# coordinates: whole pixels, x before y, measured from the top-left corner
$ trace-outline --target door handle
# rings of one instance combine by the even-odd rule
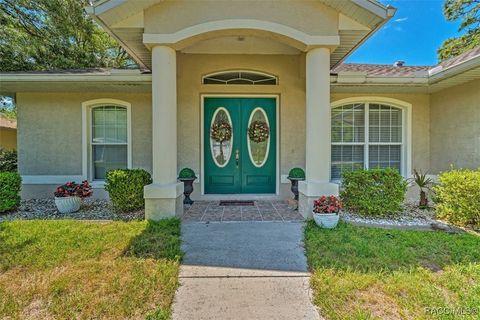
[[[240,154],[238,149],[236,149],[235,156],[237,170],[239,167]]]

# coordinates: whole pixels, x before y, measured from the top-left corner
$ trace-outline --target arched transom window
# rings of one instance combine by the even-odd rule
[[[375,103],[352,103],[333,108],[331,113],[332,125],[331,137],[332,141],[331,160],[331,180],[340,180],[343,172],[366,168],[397,168],[403,175],[404,141],[404,113],[402,109],[390,105]]]
[[[276,85],[278,81],[278,77],[268,74],[259,72],[249,71],[233,71],[228,71],[218,72],[206,75],[202,77],[202,84],[214,84],[233,85],[237,84],[250,85]]]

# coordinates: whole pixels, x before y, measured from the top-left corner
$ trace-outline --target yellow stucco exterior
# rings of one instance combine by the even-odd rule
[[[9,150],[16,149],[17,147],[17,131],[16,129],[6,128],[0,127],[0,148],[1,148]]]
[[[70,76],[62,89],[62,74],[54,82],[51,75],[40,81],[28,79],[21,83],[14,79],[7,88],[20,88],[16,94],[19,130],[18,136],[19,172],[33,184],[41,185],[41,179],[55,181],[70,177],[91,179],[90,124],[87,101],[99,99],[115,99],[131,106],[131,167],[152,171],[154,183],[146,192],[146,198],[153,200],[147,206],[161,215],[175,213],[180,191],[175,175],[182,167],[190,167],[200,176],[192,198],[199,198],[202,175],[202,99],[207,96],[276,96],[278,104],[278,172],[277,181],[281,181],[276,196],[284,197],[290,193],[286,176],[292,167],[307,167],[307,183],[299,185],[308,202],[319,195],[338,193],[338,186],[329,179],[330,161],[330,106],[341,100],[363,102],[373,99],[396,101],[407,108],[405,144],[403,175],[409,177],[413,168],[434,174],[452,165],[474,169],[480,162],[480,110],[478,106],[480,79],[452,87],[439,83],[429,88],[428,71],[411,74],[403,86],[401,76],[369,76],[361,72],[330,74],[331,68],[391,17],[394,11],[377,3],[364,2],[365,7],[354,2],[316,1],[251,1],[248,6],[242,1],[159,1],[145,7],[130,0],[105,11],[92,11],[142,65],[151,69],[150,75],[129,73],[108,75],[117,82],[112,85],[98,75]],[[257,71],[277,76],[278,85],[215,85],[202,83],[202,75],[229,70]],[[24,188],[24,195],[34,196],[36,190]]]
[[[430,132],[431,136],[430,149],[430,157],[431,161],[430,166],[431,171],[436,173],[442,171],[448,170],[452,165],[458,168],[465,168],[476,169],[480,168],[480,80],[475,80],[464,84],[460,85],[435,93],[431,95],[430,122]]]
[[[287,175],[289,169],[296,166],[305,167],[305,71],[303,55],[210,55],[178,54],[177,90],[178,120],[177,138],[178,142],[177,168],[190,167],[199,174],[201,170],[201,108],[203,95],[277,95],[279,100],[279,158],[280,175]],[[17,94],[19,126],[30,130],[19,130],[19,146],[20,172],[24,175],[82,175],[82,103],[91,99],[113,98],[125,101],[132,105],[132,166],[152,170],[152,145],[151,94],[134,93],[31,93]],[[475,167],[478,162],[478,122],[480,111],[475,104],[479,98],[478,81],[433,94],[355,93],[332,93],[330,99],[332,103],[342,99],[360,97],[383,97],[396,99],[412,104],[412,168],[428,171],[433,174],[446,169],[452,164],[463,167]],[[237,85],[202,85],[202,75],[231,68],[264,71],[278,76],[280,84],[263,86]],[[281,185],[281,194],[288,194],[288,185]]]

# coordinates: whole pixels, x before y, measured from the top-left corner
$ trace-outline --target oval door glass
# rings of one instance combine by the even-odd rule
[[[228,163],[230,159],[232,151],[233,139],[233,132],[232,123],[230,115],[226,109],[220,106],[215,112],[212,118],[212,122],[210,128],[210,146],[212,157],[215,163],[219,167],[225,167]]]
[[[247,139],[248,143],[248,150],[251,162],[254,166],[258,167],[262,167],[267,160],[269,152],[270,142],[270,128],[268,118],[264,110],[258,107],[252,111],[249,121],[248,126]]]

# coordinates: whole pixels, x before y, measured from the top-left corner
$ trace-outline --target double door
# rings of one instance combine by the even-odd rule
[[[205,194],[276,193],[276,102],[274,98],[205,98],[204,105],[204,134]]]

